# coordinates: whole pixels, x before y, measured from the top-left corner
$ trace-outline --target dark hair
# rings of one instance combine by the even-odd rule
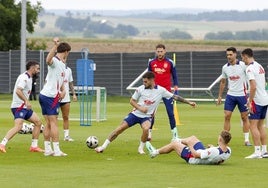
[[[155,74],[153,72],[149,71],[147,72],[144,74],[143,74],[142,78],[145,79],[143,78],[151,79],[155,78]]]
[[[225,50],[227,51],[232,51],[233,53],[237,53],[237,51],[235,47],[230,47]]]
[[[71,47],[68,43],[64,42],[61,42],[57,48],[57,53],[62,53],[66,51],[68,52],[71,51]]]
[[[161,48],[165,49],[165,45],[163,44],[159,44],[156,46],[156,50],[157,48]]]
[[[240,53],[243,55],[247,55],[249,57],[253,57],[253,50],[251,48],[247,48],[245,49]]]
[[[39,65],[39,62],[32,60],[30,61],[28,61],[26,65],[26,70],[29,70],[32,66]]]
[[[223,130],[220,135],[222,138],[225,144],[228,144],[230,141],[232,137],[230,133],[231,132],[229,132],[225,130]]]

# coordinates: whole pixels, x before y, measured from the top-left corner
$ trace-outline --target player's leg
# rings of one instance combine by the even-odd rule
[[[237,103],[235,97],[228,95],[227,95],[225,100],[224,107],[224,130],[230,131],[231,127],[230,122],[232,114],[233,111]]]
[[[42,124],[41,120],[40,119],[34,111],[31,116],[28,120],[30,122],[34,124],[34,127],[32,133],[32,141],[30,149],[31,152],[44,152],[44,150],[38,147],[38,141],[39,137]]]
[[[145,154],[144,149],[145,144],[148,138],[148,132],[151,125],[151,117],[150,119],[146,118],[143,118],[142,122],[143,121],[141,124],[142,132],[140,143],[138,149],[138,153],[141,154]]]
[[[247,101],[246,97],[242,96],[244,97],[237,97],[237,102],[238,108],[240,112],[242,122],[243,126],[242,129],[243,127],[244,138],[244,142],[245,146],[252,146],[252,145],[249,141],[249,127],[250,125],[248,117],[248,110],[246,106]]]
[[[63,122],[63,127],[64,137],[64,141],[75,141],[70,137],[69,132],[69,119],[70,107],[70,103],[65,103],[60,106],[62,114]]]
[[[165,105],[169,120],[170,127],[172,135],[172,140],[175,140],[179,138],[178,133],[177,126],[176,128],[176,123],[174,115],[173,100],[173,98],[168,99],[164,98],[163,97],[163,101]]]
[[[102,145],[96,148],[95,149],[96,152],[99,153],[103,152],[113,140],[114,140],[123,132],[127,129],[129,128],[129,125],[128,124],[124,119],[121,124],[114,130],[113,130],[105,141]]]

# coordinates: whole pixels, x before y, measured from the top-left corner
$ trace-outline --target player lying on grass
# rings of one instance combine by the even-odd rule
[[[220,134],[218,138],[218,146],[209,145],[209,147],[205,148],[203,144],[198,138],[194,136],[190,136],[190,137],[178,140],[173,141],[170,143],[164,146],[159,149],[155,149],[148,140],[146,143],[146,147],[150,154],[151,158],[153,158],[160,154],[167,154],[173,151],[174,151],[183,159],[188,163],[191,164],[221,164],[231,156],[231,150],[229,146],[228,148],[228,143],[230,142],[231,138],[231,134],[227,131],[223,130]]]
[[[131,113],[128,114],[122,122],[109,136],[105,141],[102,146],[95,148],[95,151],[98,153],[103,152],[110,143],[117,138],[117,136],[123,132],[130,127],[131,127],[138,123],[141,125],[142,131],[141,139],[140,144],[138,148],[138,153],[145,154],[143,149],[148,138],[148,131],[151,125],[152,118],[162,98],[167,98],[167,99],[172,97],[173,99],[181,102],[186,103],[194,107],[195,107],[197,103],[186,100],[179,95],[175,95],[164,88],[155,84],[154,80],[155,76],[153,72],[148,71],[142,76],[143,81],[143,85],[138,87],[130,99],[130,103],[134,108]]]

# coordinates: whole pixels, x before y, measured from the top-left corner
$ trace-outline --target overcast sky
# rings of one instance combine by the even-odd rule
[[[259,10],[268,9],[268,0],[40,0],[42,5],[45,9],[65,9],[72,10],[70,9],[91,10],[124,10],[147,9],[173,8],[192,8],[196,9],[196,8],[212,10],[237,10],[241,11],[248,10]],[[36,4],[37,0],[29,0],[32,4]]]

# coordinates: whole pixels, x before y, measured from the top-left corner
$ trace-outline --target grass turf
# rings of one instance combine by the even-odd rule
[[[230,159],[221,165],[217,166],[194,165],[190,165],[180,158],[174,152],[167,155],[162,155],[152,159],[147,155],[140,155],[137,153],[141,132],[141,128],[137,125],[127,130],[111,143],[104,153],[100,154],[95,153],[94,150],[87,148],[85,141],[88,136],[93,135],[97,136],[101,145],[112,130],[118,125],[131,109],[128,98],[112,97],[108,97],[107,106],[107,121],[99,122],[92,122],[92,126],[80,126],[78,121],[71,121],[70,135],[76,140],[73,142],[66,142],[62,141],[63,137],[62,121],[59,121],[60,139],[60,148],[69,155],[66,157],[46,157],[39,153],[34,153],[28,152],[31,140],[31,135],[17,135],[7,144],[7,154],[0,153],[0,183],[1,187],[10,187],[14,188],[19,187],[52,187],[73,187],[112,187],[144,187],[148,188],[153,187],[202,187],[206,188],[215,187],[219,188],[224,187],[234,187],[238,188],[267,186],[266,176],[268,165],[268,159],[244,159],[244,157],[252,153],[255,148],[243,146],[243,136],[239,118],[239,114],[237,110],[233,113],[231,131],[233,136],[230,146],[232,149],[232,155]],[[202,140],[204,144],[216,144],[218,134],[223,126],[223,106],[217,106],[213,103],[199,103],[197,108],[193,109],[187,105],[178,103],[178,106],[181,124],[178,128],[181,137],[196,135]],[[163,104],[161,104],[158,109],[152,143],[155,147],[159,147],[171,141],[171,135],[167,116]],[[0,139],[2,139],[6,133],[13,125],[13,118],[9,108],[12,96],[0,95]],[[79,111],[79,103],[71,103],[72,113]],[[37,101],[33,101],[34,110],[41,116],[39,105]],[[39,145],[43,147],[43,138],[40,134]]]

